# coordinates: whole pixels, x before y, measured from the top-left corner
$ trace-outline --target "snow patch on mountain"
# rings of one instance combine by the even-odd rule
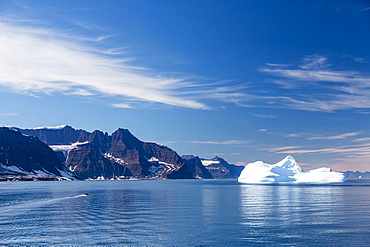
[[[1,128],[8,128],[9,130],[18,131],[19,131],[19,129],[13,126],[8,126],[0,125]]]
[[[172,164],[160,161],[159,160],[159,159],[155,157],[151,157],[148,161],[154,164],[147,170],[152,173],[152,176],[160,176],[164,173],[171,173],[176,170],[177,170],[176,166]]]
[[[61,176],[62,177],[69,178],[67,179],[75,180],[76,178],[74,174],[70,171],[66,169],[67,170],[61,170],[57,169],[59,172]]]
[[[211,160],[201,159],[201,161],[204,166],[208,166],[214,164],[219,164],[221,163],[217,160]]]
[[[1,173],[8,174],[29,174],[29,173],[20,168],[20,167],[12,165],[11,166],[5,165],[1,163],[0,164],[0,175]]]
[[[88,144],[89,142],[87,141],[85,142],[77,142],[70,145],[49,145],[50,148],[54,151],[60,151],[65,152],[73,149],[78,147],[80,145]]]
[[[158,171],[162,170],[163,168],[163,167],[159,165],[160,166],[156,166],[153,164],[152,166],[148,168],[149,173],[150,172],[152,177],[157,176]]]
[[[44,169],[40,170],[38,170],[26,171],[17,166],[13,165],[10,166],[6,165],[0,163],[0,174],[5,174],[24,175],[40,175],[58,177],[63,177],[69,180],[75,180],[76,178],[74,174],[71,172],[67,170],[69,169],[61,170],[57,169],[59,173],[60,174],[55,174]]]
[[[121,158],[114,157],[112,154],[107,152],[108,153],[103,154],[103,156],[107,159],[117,163],[121,165],[127,165],[127,162],[126,162]]]
[[[149,162],[159,162],[158,158],[154,157],[150,157],[152,158],[148,159]]]
[[[59,130],[64,128],[68,126],[69,125],[60,125],[60,126],[44,127],[37,127],[32,129],[35,130],[39,130],[43,129],[54,130]]]
[[[261,161],[250,163],[245,167],[238,178],[238,181],[244,183],[318,183],[322,184],[329,183],[337,183],[345,181],[345,177],[343,173],[339,172],[333,172],[329,167],[324,167],[312,170],[306,171],[302,171],[301,167],[298,164],[292,156],[288,156],[281,161],[273,165],[268,164]]]

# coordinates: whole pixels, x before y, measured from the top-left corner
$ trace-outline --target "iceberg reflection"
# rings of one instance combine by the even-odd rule
[[[268,243],[272,239],[279,239],[285,243],[293,242],[297,243],[313,237],[304,235],[309,231],[320,236],[328,231],[342,231],[340,218],[333,209],[343,204],[343,187],[337,186],[302,185],[298,186],[270,185],[241,185],[240,196],[240,211],[243,221],[241,224],[245,226],[245,235],[252,239],[258,239],[264,243]]]

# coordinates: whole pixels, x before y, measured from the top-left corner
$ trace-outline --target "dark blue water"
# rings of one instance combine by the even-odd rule
[[[328,186],[311,185],[291,186],[247,185],[231,180],[154,180],[150,181],[121,181],[37,182],[0,182],[0,245],[112,245],[145,246],[364,246],[370,246],[370,183],[366,180],[358,180],[348,181],[342,185]],[[80,196],[84,192],[88,192],[90,196]]]

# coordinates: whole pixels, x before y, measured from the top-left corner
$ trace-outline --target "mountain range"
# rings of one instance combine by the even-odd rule
[[[236,178],[242,167],[231,165],[217,157],[212,161],[207,162],[195,156],[180,157],[177,153],[168,147],[156,143],[140,141],[126,129],[119,129],[110,135],[108,133],[97,130],[90,132],[83,130],[77,130],[67,125],[62,126],[27,129],[23,129],[12,127],[0,127],[0,139],[0,176],[8,178],[19,179],[19,175],[26,180],[48,179],[52,177],[60,179],[64,178],[69,179],[190,179],[199,178],[203,179],[222,178]]]
[[[192,155],[184,155],[182,156],[184,159],[191,160],[193,159],[197,161],[199,160],[202,164],[211,174],[213,178],[218,179],[230,179],[237,178],[240,174],[244,167],[245,166],[238,166],[231,164],[230,164],[225,160],[222,158],[217,156],[212,159],[196,159],[199,158]]]
[[[211,159],[202,159],[196,156],[188,155],[179,156],[175,151],[163,145],[151,142],[144,142],[135,137],[129,130],[120,128],[111,134],[97,130],[90,132],[66,125],[55,127],[46,127],[30,129],[22,129],[14,127],[0,127],[0,181],[9,180],[38,180],[115,179],[210,179],[235,179],[239,176],[244,167],[230,164],[222,158],[218,157]],[[365,173],[348,171],[344,174],[349,178],[370,178],[370,172]]]

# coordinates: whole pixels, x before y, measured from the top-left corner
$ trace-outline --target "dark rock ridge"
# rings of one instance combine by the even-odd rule
[[[210,179],[214,178],[210,171],[203,165],[201,160],[197,155],[196,157],[191,155],[184,155],[186,156],[182,156],[182,158],[186,159],[189,167],[190,171],[194,177],[201,176],[199,177]]]
[[[370,178],[370,172],[366,172],[352,171],[348,171],[344,172],[345,177],[348,178]]]
[[[17,175],[21,176],[26,175],[42,175],[54,177],[64,177],[75,180],[76,176],[66,168],[58,158],[57,156],[49,146],[42,142],[37,137],[27,136],[23,135],[20,131],[5,127],[0,127],[0,175]]]
[[[110,136],[100,131],[94,131],[88,139],[88,143],[81,145],[74,149],[70,150],[66,162],[66,166],[81,177],[86,179],[89,178],[96,179],[100,177],[109,178],[126,178],[130,177],[143,178],[195,178],[190,172],[185,161],[174,151],[167,147],[152,143],[142,142],[125,129],[119,129]]]
[[[64,126],[52,127],[49,128],[47,127],[31,129],[18,129],[24,134],[31,136],[37,136],[39,140],[49,145],[55,145],[70,144],[78,142],[83,142],[87,141],[88,137],[89,137],[90,133],[84,130],[76,130],[70,126],[66,125],[62,125]]]
[[[98,130],[91,133],[83,130],[76,130],[69,126],[62,126],[58,128],[19,129],[25,134],[36,136],[47,144],[50,145],[67,168],[83,179],[125,179],[133,177],[138,178],[159,178],[180,179],[203,178],[212,178],[212,176],[199,161],[194,163],[193,161],[189,162],[181,157],[173,150],[165,146],[154,143],[142,142],[134,136],[126,129],[119,129],[111,135]]]
[[[245,166],[238,166],[231,164],[230,164],[222,158],[216,156],[212,159],[206,160],[208,159],[202,159],[202,162],[206,169],[212,174],[213,178],[218,179],[233,179],[238,178],[240,174],[244,167]]]

